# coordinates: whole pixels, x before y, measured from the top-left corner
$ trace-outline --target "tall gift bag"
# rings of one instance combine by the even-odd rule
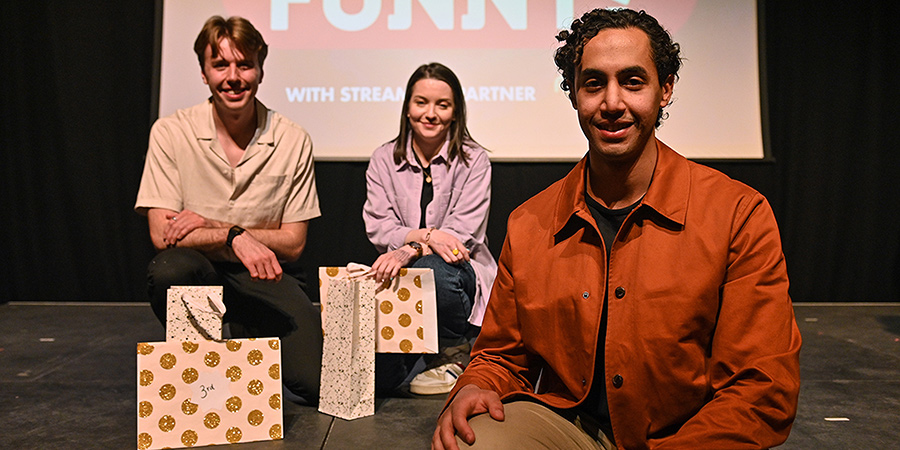
[[[349,420],[374,414],[374,353],[436,353],[438,349],[436,302],[433,271],[429,269],[402,269],[394,280],[381,284],[358,274],[368,272],[368,267],[352,263],[347,267],[319,267],[319,275],[324,339],[319,411]]]
[[[374,415],[375,349],[375,297],[376,283],[371,280],[352,281],[346,277],[338,277],[334,268],[324,268],[320,269],[320,282],[324,287],[321,302],[328,305],[328,320],[323,322],[324,336],[319,405],[320,412],[347,420]]]

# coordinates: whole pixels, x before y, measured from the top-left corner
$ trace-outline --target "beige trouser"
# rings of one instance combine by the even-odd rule
[[[574,449],[615,450],[616,448],[601,430],[594,431],[597,437],[593,438],[589,427],[585,427],[577,417],[571,421],[542,405],[531,401],[517,401],[504,404],[505,419],[501,422],[495,420],[488,414],[481,414],[468,419],[475,435],[475,443],[470,447],[457,437],[457,441],[461,449],[473,448],[478,449],[502,449],[519,450],[536,448],[557,449]]]

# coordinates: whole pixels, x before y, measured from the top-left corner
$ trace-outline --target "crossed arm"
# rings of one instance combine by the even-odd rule
[[[279,260],[294,261],[299,257],[305,247],[308,225],[307,221],[284,223],[277,229],[250,229],[235,238],[232,243],[232,249],[235,255],[248,270],[253,278],[265,280],[279,280],[283,273]],[[158,251],[175,246],[195,249],[203,253],[207,253],[222,249],[226,243],[228,231],[234,224],[227,223],[205,218],[190,210],[176,211],[155,207],[147,212],[151,240]]]

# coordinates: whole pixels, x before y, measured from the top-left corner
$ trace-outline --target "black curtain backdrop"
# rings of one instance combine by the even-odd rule
[[[146,301],[145,269],[153,254],[145,219],[131,211],[142,171],[150,125],[155,117],[153,96],[155,27],[154,1],[0,1],[2,116],[0,122],[2,154],[0,253],[0,301]],[[773,160],[708,163],[764,193],[773,205],[781,229],[795,301],[850,302],[900,301],[900,194],[900,153],[894,147],[897,141],[898,65],[900,33],[893,22],[900,15],[895,2],[761,1],[765,32],[761,51],[766,61],[769,135]],[[318,162],[316,168],[323,217],[311,222],[308,247],[301,261],[312,281],[310,293],[316,298],[316,266],[373,261],[376,254],[365,237],[360,211],[365,198],[364,163]],[[489,237],[496,257],[505,234],[505,222],[510,210],[569,171],[571,163],[495,163]],[[708,98],[709,102],[728,102],[728,98]],[[396,131],[386,129],[383,141]]]

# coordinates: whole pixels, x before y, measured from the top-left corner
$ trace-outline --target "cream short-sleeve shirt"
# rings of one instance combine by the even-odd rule
[[[137,212],[145,215],[150,208],[162,208],[176,211],[191,210],[206,218],[236,224],[246,228],[274,229],[285,223],[305,221],[320,216],[314,173],[311,141],[305,130],[278,113],[268,109],[257,100],[258,130],[237,166],[232,168],[216,137],[211,102],[207,101],[158,120],[152,127],[146,161],[135,207]]]

